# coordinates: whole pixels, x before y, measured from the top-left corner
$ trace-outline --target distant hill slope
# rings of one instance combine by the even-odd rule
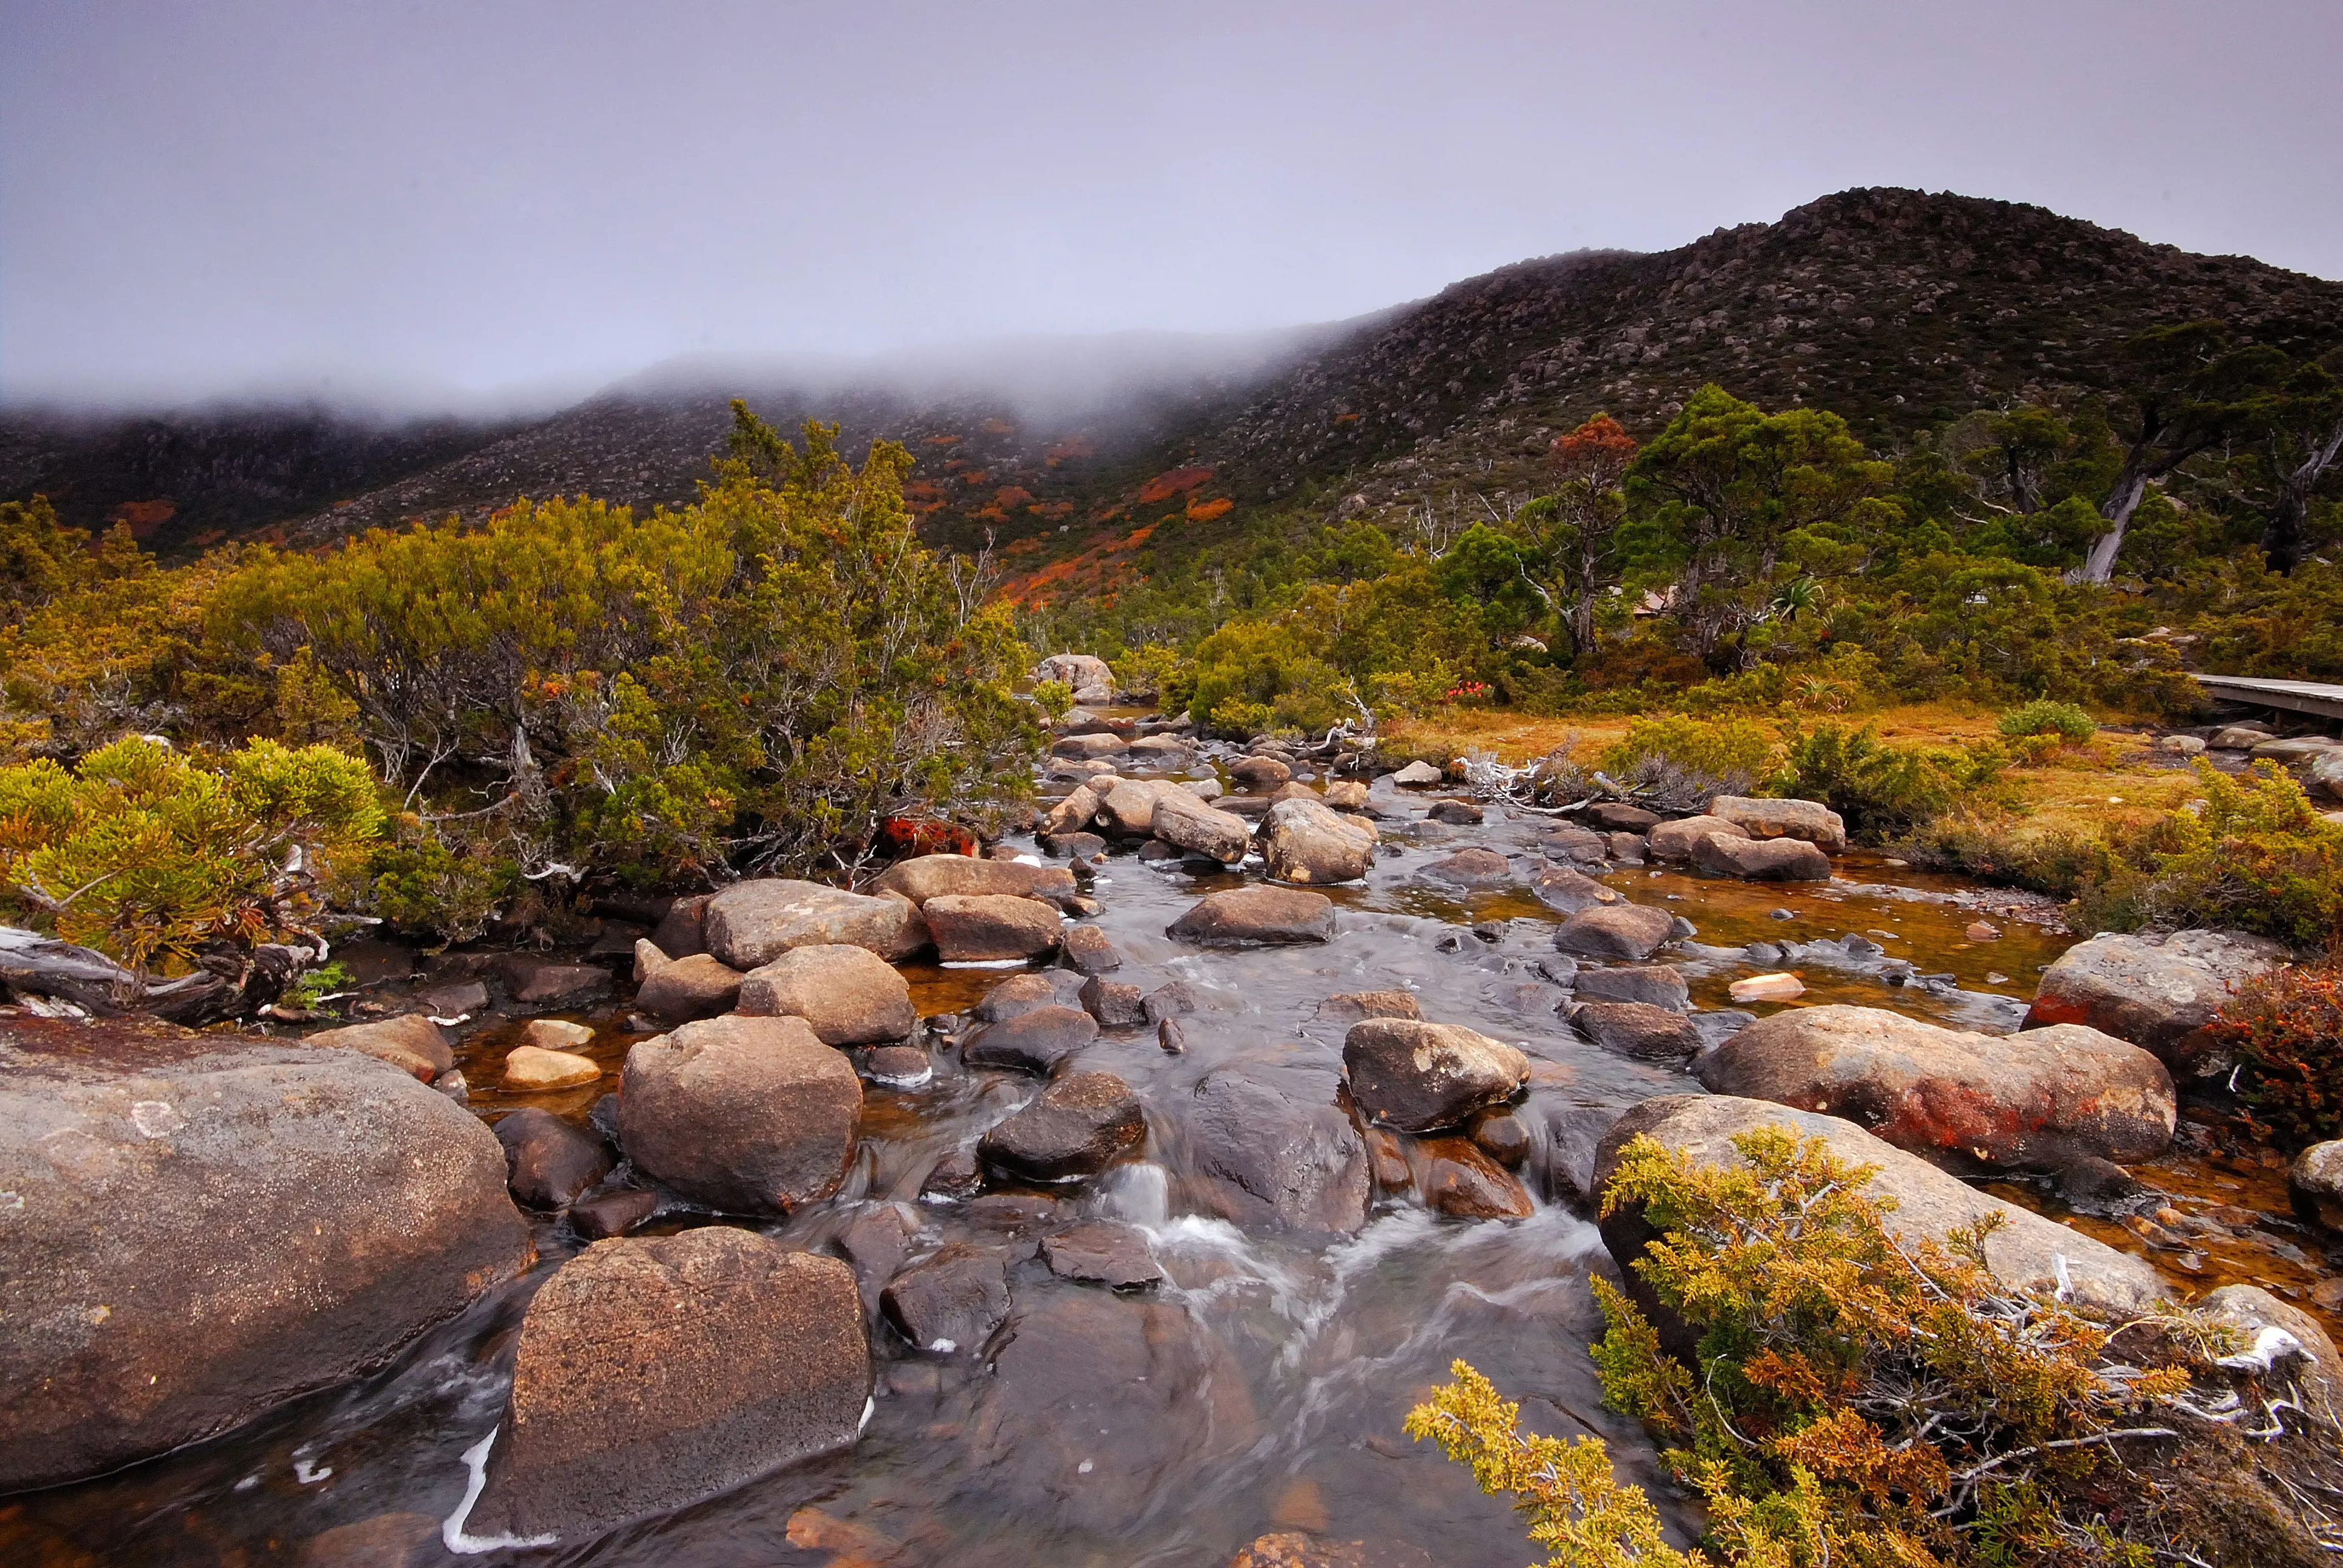
[[[67,452],[0,424],[0,496],[63,483],[74,521],[126,501],[171,504],[164,545],[272,526],[300,543],[405,519],[480,515],[518,497],[585,492],[635,504],[688,500],[721,442],[732,394],[784,427],[809,416],[840,420],[850,452],[879,435],[906,442],[918,462],[910,496],[931,540],[966,548],[996,533],[1025,595],[1093,589],[1151,550],[1207,548],[1310,496],[1312,512],[1395,520],[1422,510],[1471,514],[1531,490],[1553,435],[1604,408],[1646,436],[1705,381],[1771,407],[1803,402],[1835,409],[1878,447],[1986,403],[2111,387],[2119,344],[2152,325],[2215,317],[2243,336],[2299,347],[2343,342],[2343,286],[2240,257],[2201,257],[2025,205],[1891,188],[1828,196],[1767,225],[1745,225],[1660,254],[1586,252],[1521,263],[1452,286],[1434,297],[1239,352],[1124,348],[1114,373],[1063,377],[1052,400],[1045,361],[963,366],[948,380],[898,375],[756,383],[754,371],[677,368],[527,424],[367,430],[306,416],[276,429],[140,421]]]

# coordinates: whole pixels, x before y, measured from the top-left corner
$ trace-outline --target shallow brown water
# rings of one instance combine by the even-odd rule
[[[1624,1473],[1660,1491],[1644,1439],[1604,1410],[1584,1346],[1600,1330],[1586,1281],[1603,1249],[1585,1218],[1544,1201],[1526,1221],[1470,1224],[1386,1202],[1360,1237],[1323,1248],[1177,1212],[1178,1106],[1205,1072],[1232,1065],[1331,1101],[1339,1085],[1342,1027],[1316,1017],[1329,993],[1407,986],[1428,1016],[1520,1042],[1537,1060],[1533,1102],[1612,1105],[1695,1087],[1681,1070],[1623,1060],[1578,1040],[1554,1012],[1563,994],[1533,969],[1561,918],[1517,890],[1463,897],[1422,881],[1422,866],[1466,844],[1527,850],[1542,821],[1494,812],[1480,829],[1421,827],[1384,784],[1392,854],[1363,886],[1339,890],[1341,934],[1324,948],[1206,954],[1172,944],[1162,930],[1201,893],[1239,880],[1111,860],[1095,888],[1127,980],[1150,987],[1181,977],[1200,995],[1184,1056],[1165,1055],[1147,1030],[1104,1035],[1081,1061],[1124,1076],[1150,1107],[1148,1154],[1071,1200],[1078,1209],[1142,1225],[1170,1278],[1147,1321],[1178,1386],[1150,1385],[1081,1335],[1039,1349],[1085,1396],[1036,1412],[1017,1402],[1037,1346],[988,1359],[923,1355],[874,1327],[880,1376],[873,1419],[856,1449],[608,1536],[512,1560],[595,1564],[1221,1564],[1260,1533],[1292,1528],[1374,1544],[1370,1562],[1516,1568],[1531,1554],[1513,1515],[1456,1467],[1400,1435],[1403,1412],[1461,1356],[1493,1376],[1540,1431],[1606,1436]],[[533,1288],[580,1245],[563,1221],[542,1221],[539,1265],[527,1281],[426,1335],[371,1380],[304,1400],[239,1432],[106,1479],[0,1504],[0,1557],[13,1563],[289,1563],[322,1531],[390,1513],[446,1521],[465,1493],[461,1454],[498,1422],[511,1339]],[[1882,1005],[1966,1028],[2011,1029],[2039,971],[2071,939],[1994,915],[1999,939],[1973,941],[1956,886],[1875,859],[1851,855],[1827,887],[1768,888],[1630,868],[1606,879],[1628,896],[1684,914],[1698,930],[1686,961],[1696,1004],[1723,1007],[1731,980],[1757,970],[1740,946],[1872,933],[1888,955],[1956,981],[1936,993],[1841,965],[1794,962],[1815,1000]],[[840,1199],[765,1230],[791,1244],[820,1247],[864,1203],[915,1200],[930,1169],[1039,1091],[1034,1080],[962,1069],[939,1052],[936,1081],[917,1091],[869,1091],[861,1153]],[[1033,1241],[985,1230],[962,1209],[923,1207],[929,1242],[965,1237],[1013,1247],[1017,1310],[1047,1322],[1133,1322],[1148,1305],[1053,1281],[1031,1258]],[[579,1120],[612,1087],[632,1035],[619,1009],[592,1016],[602,1083],[554,1095],[505,1096],[494,1086],[520,1025],[504,1022],[466,1040],[458,1056],[484,1116],[532,1103]],[[2283,1204],[2282,1176],[2185,1153],[2148,1174],[2196,1206]],[[910,970],[922,1013],[961,1012],[1002,978],[1001,970]],[[2273,1265],[2258,1241],[2208,1241],[2189,1287]],[[413,1561],[453,1562],[432,1533]],[[1493,941],[1462,932],[1468,922],[1493,920]],[[2296,1286],[2324,1270],[2308,1252]],[[660,1228],[706,1221],[670,1212]]]

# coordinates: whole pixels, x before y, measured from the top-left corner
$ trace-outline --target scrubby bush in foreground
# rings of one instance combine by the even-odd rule
[[[1890,1201],[1865,1191],[1873,1172],[1777,1127],[1737,1137],[1738,1167],[1707,1167],[1644,1138],[1630,1144],[1604,1199],[1605,1214],[1636,1204],[1658,1235],[1634,1267],[1639,1287],[1694,1342],[1681,1358],[1624,1292],[1594,1280],[1609,1330],[1594,1351],[1609,1404],[1648,1423],[1666,1443],[1661,1460],[1706,1503],[1705,1552],[1671,1549],[1648,1499],[1613,1477],[1602,1442],[1523,1436],[1513,1406],[1463,1362],[1406,1424],[1471,1466],[1484,1490],[1513,1496],[1554,1568],[1926,1564],[2056,1565],[2308,1561],[2318,1548],[2263,1483],[2229,1424],[2310,1434],[2286,1456],[2334,1470],[2335,1428],[2255,1386],[2243,1402],[2214,1358],[2239,1349],[2177,1312],[2111,1327],[2055,1300],[2006,1290],[1982,1266],[1983,1230],[1939,1245],[1888,1232]]]
[[[2212,1025],[2216,1040],[2238,1059],[2243,1068],[2240,1092],[2267,1135],[2295,1148],[2343,1135],[2343,966],[2332,962],[2283,967],[2246,980]]]

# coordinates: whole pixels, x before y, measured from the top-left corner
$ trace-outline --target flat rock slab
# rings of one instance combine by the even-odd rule
[[[1137,1097],[1123,1081],[1111,1072],[1071,1072],[1052,1081],[1037,1099],[987,1131],[979,1143],[980,1158],[989,1169],[1008,1179],[1046,1182],[1073,1181],[1093,1176],[1144,1143],[1147,1131]]]
[[[1371,991],[1336,994],[1326,998],[1320,1007],[1320,1017],[1327,1020],[1352,1023],[1373,1018],[1421,1019],[1420,1002],[1414,993],[1401,988]]]
[[[1046,1266],[1058,1277],[1077,1282],[1102,1284],[1120,1292],[1143,1289],[1161,1283],[1165,1277],[1155,1261],[1146,1236],[1133,1226],[1104,1221],[1087,1222],[1042,1239],[1040,1253]]]
[[[938,854],[920,857],[895,863],[870,883],[869,890],[874,894],[897,893],[923,907],[933,897],[950,895],[1001,895],[1051,900],[1074,897],[1078,890],[1071,870],[1062,866],[1046,866],[1009,859],[986,859],[967,856]]]
[[[1583,1001],[1625,1001],[1684,1010],[1689,1007],[1689,987],[1681,970],[1667,965],[1626,965],[1605,968],[1581,968],[1574,976],[1574,995]]]
[[[1167,935],[1178,940],[1206,947],[1244,947],[1328,941],[1334,935],[1335,920],[1333,902],[1323,894],[1295,889],[1252,886],[1212,893],[1193,906],[1167,929]]]
[[[1512,864],[1504,855],[1486,849],[1469,848],[1423,866],[1418,874],[1426,879],[1467,888],[1502,886],[1514,880]]]
[[[298,1394],[344,1382],[527,1268],[533,1256],[528,1226],[507,1192],[505,1152],[484,1122],[396,1067],[358,1053],[219,1036],[172,1036],[140,1024],[15,1019],[0,1026],[0,1190],[8,1193],[0,1318],[0,1493],[75,1481],[226,1431]]]
[[[735,1213],[787,1213],[836,1193],[856,1151],[862,1099],[860,1082],[845,1056],[820,1040],[805,1020],[734,1016],[692,1022],[633,1046],[625,1064],[618,1112],[619,1143],[639,1171],[690,1201]]]
[[[853,1445],[871,1388],[871,1365],[853,1271],[844,1261],[796,1251],[744,1230],[708,1226],[672,1236],[600,1241],[560,1268],[532,1299],[522,1322],[505,1418],[488,1458],[486,1488],[464,1526],[471,1536],[581,1540],[637,1516],[663,1513],[724,1492],[790,1462]]]
[[[1887,1218],[1892,1232],[1928,1236],[1941,1242],[1992,1214],[2003,1221],[1985,1244],[1986,1265],[2007,1286],[2050,1293],[2059,1291],[2062,1263],[2080,1304],[2127,1317],[2167,1295],[2152,1265],[2077,1231],[1970,1187],[1919,1156],[1904,1151],[1844,1120],[1755,1100],[1718,1095],[1686,1095],[1648,1100],[1624,1113],[1600,1142],[1590,1185],[1598,1194],[1616,1170],[1621,1151],[1631,1138],[1643,1133],[1701,1163],[1737,1168],[1742,1161],[1729,1141],[1735,1135],[1766,1126],[1785,1126],[1800,1138],[1821,1137],[1840,1158],[1878,1168],[1873,1189],[1896,1199],[1898,1206]],[[1659,1310],[1631,1265],[1654,1236],[1638,1204],[1617,1211],[1601,1221],[1604,1241],[1619,1264],[1627,1287],[1649,1314]]]
[[[755,1016],[791,1016],[804,1019],[823,1043],[835,1047],[892,1042],[908,1037],[917,1026],[918,1017],[905,977],[867,949],[845,944],[817,944],[793,949],[751,972],[740,987],[739,1011]]]
[[[758,879],[735,884],[710,897],[702,919],[709,950],[730,967],[745,971],[760,967],[791,949],[821,943],[861,946],[890,961],[908,957],[929,946],[930,939],[919,909],[907,898],[861,896],[813,882],[785,879]]]
[[[2082,1025],[2056,1025],[2003,1038],[1954,1030],[1878,1009],[1828,1005],[1785,1010],[1749,1025],[1699,1061],[1695,1076],[1715,1092],[1775,1101],[1846,1119],[1890,1143],[1959,1171],[2057,1168],[2085,1156],[2127,1164],[2153,1157],[2169,1146],[2177,1101],[2169,1072],[2148,1052]]]
[[[1099,1023],[1083,1010],[1052,1002],[984,1026],[970,1036],[962,1047],[962,1061],[970,1067],[991,1068],[1047,1074],[1097,1039]]]
[[[2287,950],[2275,941],[2237,931],[2187,930],[2165,936],[2107,934],[2072,946],[2045,971],[2023,1029],[2070,1022],[2086,1025],[2149,1050],[2184,1079],[2228,1071],[2232,1063],[2210,1039],[2207,1027],[2240,982],[2288,959]]]
[[[326,1030],[302,1037],[305,1045],[354,1051],[390,1063],[418,1081],[427,1081],[453,1068],[453,1055],[444,1032],[426,1016],[410,1015]],[[487,1004],[485,988],[479,988],[481,1006]]]
[[[508,1053],[502,1076],[502,1087],[508,1091],[522,1092],[543,1092],[576,1087],[598,1081],[602,1068],[591,1059],[576,1053],[529,1045],[519,1045]]]
[[[1547,865],[1535,869],[1531,878],[1531,890],[1544,905],[1570,916],[1597,907],[1624,903],[1622,895],[1572,867]]]
[[[1522,1050],[1463,1027],[1401,1019],[1369,1019],[1352,1027],[1345,1039],[1343,1060],[1353,1102],[1371,1121],[1413,1133],[1458,1124],[1483,1108],[1507,1100],[1529,1080],[1530,1062]]]

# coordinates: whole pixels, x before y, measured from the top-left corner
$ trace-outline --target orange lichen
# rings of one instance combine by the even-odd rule
[[[1205,467],[1185,467],[1171,470],[1146,482],[1138,492],[1137,500],[1141,505],[1159,502],[1198,487],[1212,477],[1212,470]]]
[[[1209,522],[1225,515],[1233,508],[1234,503],[1231,498],[1222,498],[1204,501],[1192,501],[1186,509],[1185,516],[1192,522]]]

